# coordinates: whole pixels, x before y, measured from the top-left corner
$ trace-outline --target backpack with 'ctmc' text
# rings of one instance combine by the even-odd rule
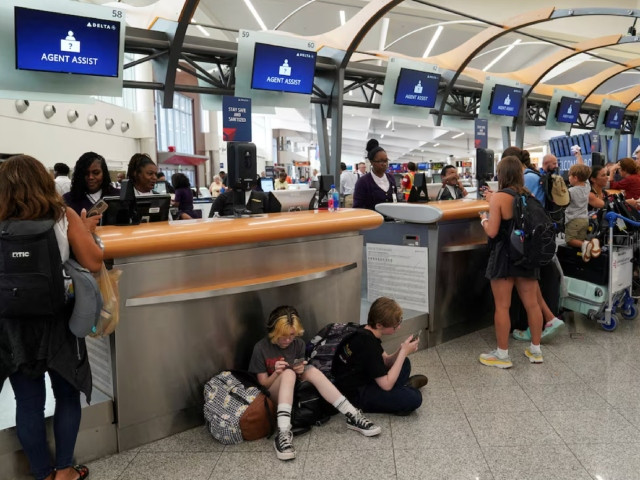
[[[555,243],[556,227],[549,215],[540,202],[532,194],[518,194],[510,189],[504,189],[500,191],[514,196],[512,229],[509,235],[509,256],[514,265],[521,266],[525,268],[538,268],[549,263],[555,254],[556,247]]]
[[[309,359],[309,363],[321,371],[331,380],[333,380],[332,369],[333,361],[336,353],[340,345],[358,331],[359,327],[356,323],[331,323],[322,328],[308,343],[306,347],[306,354]]]
[[[64,307],[65,297],[62,262],[54,230],[55,220],[7,220],[0,223],[0,319],[26,321],[52,317]]]

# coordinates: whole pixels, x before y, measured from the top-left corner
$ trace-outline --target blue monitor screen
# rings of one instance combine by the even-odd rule
[[[396,90],[394,104],[430,108],[435,105],[438,88],[441,76],[438,74],[430,73],[402,68],[399,75]]]
[[[251,89],[257,89],[304,94],[312,94],[315,71],[316,52],[259,43],[255,43],[255,47]]]
[[[561,99],[556,112],[556,118],[558,122],[570,123],[574,123],[577,119],[579,114],[580,108],[582,101],[580,98],[575,98],[563,96]]]
[[[496,84],[491,98],[490,107],[490,114],[515,117],[518,116],[523,92],[522,88],[508,86],[504,85]]]
[[[625,109],[624,107],[616,106],[611,106],[607,112],[605,118],[604,124],[606,128],[620,129],[622,125]]]
[[[428,168],[428,163],[418,163],[418,165],[417,166],[419,171],[426,171]]]
[[[398,163],[390,163],[388,167],[388,170],[391,172],[401,172],[402,170],[402,164]]]
[[[25,8],[15,6],[15,35],[16,65],[17,69],[110,77],[119,77],[119,58],[120,22]]]

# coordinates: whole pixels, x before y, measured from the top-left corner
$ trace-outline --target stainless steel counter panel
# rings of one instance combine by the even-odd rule
[[[358,233],[353,233],[279,242],[267,245],[252,244],[142,257],[117,259],[115,265],[123,270],[120,289],[128,298],[121,298],[121,321],[115,333],[115,361],[118,437],[120,451],[152,441],[202,423],[203,384],[211,377],[224,368],[247,368],[254,344],[267,333],[265,325],[268,313],[278,305],[291,304],[299,310],[308,339],[325,324],[336,321],[359,321],[362,239]],[[256,285],[248,291],[219,295],[189,296],[189,290],[218,285],[223,289],[234,282],[245,282],[256,278]],[[288,272],[294,281],[281,283],[269,281],[270,276],[280,277]],[[181,295],[167,294],[177,285],[185,290]],[[161,297],[159,302],[140,301],[144,296]],[[324,271],[316,276],[308,271]]]
[[[429,307],[428,334],[427,345],[433,346],[471,331],[490,325],[493,318],[493,299],[489,283],[484,277],[488,257],[487,238],[477,218],[472,219],[443,221],[429,224],[396,222],[386,222],[377,229],[362,232],[366,244],[373,243],[396,245],[406,245],[410,242],[417,242],[417,246],[428,247],[428,285],[415,287],[428,289]],[[362,261],[365,266],[362,277],[362,291],[367,293],[366,250]]]

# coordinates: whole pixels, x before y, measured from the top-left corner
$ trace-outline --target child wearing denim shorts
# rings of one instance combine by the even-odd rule
[[[571,186],[569,189],[570,202],[565,211],[565,239],[567,244],[580,249],[583,261],[587,262],[593,257],[598,257],[601,251],[599,242],[597,238],[587,239],[589,222],[588,217],[588,202],[590,190],[590,186],[588,180],[591,172],[590,168],[586,165],[578,163],[571,166],[569,172],[569,182]]]

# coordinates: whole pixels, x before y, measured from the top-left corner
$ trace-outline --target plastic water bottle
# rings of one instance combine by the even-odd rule
[[[329,192],[328,193],[328,209],[331,213],[332,212],[339,209],[339,194],[335,188],[335,185],[332,184]]]

